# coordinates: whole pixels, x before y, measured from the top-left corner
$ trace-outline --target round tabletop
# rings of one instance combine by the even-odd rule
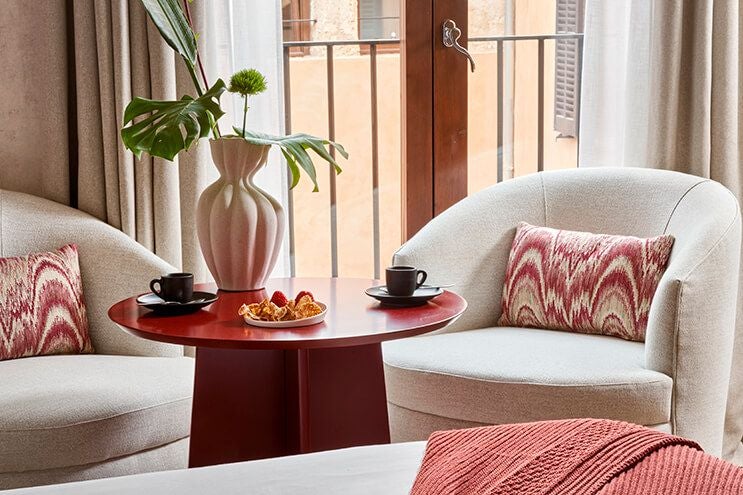
[[[196,284],[195,290],[218,293],[218,301],[192,314],[173,316],[160,316],[136,304],[136,296],[117,303],[110,308],[108,314],[111,320],[130,333],[143,338],[163,342],[199,347],[257,349],[307,349],[364,345],[419,335],[442,328],[462,314],[467,305],[463,298],[448,291],[421,306],[405,308],[383,306],[365,294],[363,290],[380,282],[370,279],[332,278],[281,278],[269,280],[265,290],[238,292],[218,291],[214,284]],[[328,308],[324,322],[310,326],[279,329],[260,328],[249,325],[237,314],[241,304],[259,302],[270,295],[276,290],[282,290],[290,299],[301,290],[310,290],[318,301],[326,304]]]

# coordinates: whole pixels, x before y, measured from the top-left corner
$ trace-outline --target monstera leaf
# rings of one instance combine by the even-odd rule
[[[168,45],[178,53],[192,66],[196,63],[197,46],[195,36],[181,8],[178,0],[140,0],[151,19]]]
[[[287,136],[274,136],[259,132],[246,130],[243,137],[249,142],[262,145],[275,145],[279,147],[287,161],[292,177],[291,189],[298,184],[300,177],[300,167],[304,170],[312,181],[314,186],[313,192],[318,192],[317,174],[314,164],[307,150],[311,150],[334,167],[337,173],[342,173],[341,168],[325,146],[329,146],[337,150],[344,158],[348,159],[348,154],[340,144],[321,138],[307,134],[300,133]],[[243,136],[243,130],[234,126],[235,133],[239,136]]]
[[[132,151],[139,158],[143,151],[151,155],[171,160],[181,151],[188,149],[194,141],[208,135],[212,121],[216,120],[224,114],[219,105],[219,98],[226,88],[225,83],[220,79],[205,93],[197,99],[188,96],[176,101],[158,101],[136,97],[125,109],[123,127],[121,131],[122,140],[126,148]],[[135,118],[148,114],[150,115],[135,123],[131,123]]]

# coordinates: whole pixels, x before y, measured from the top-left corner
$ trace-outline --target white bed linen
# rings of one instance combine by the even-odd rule
[[[287,494],[314,495],[343,494],[364,495],[369,494],[400,495],[409,493],[425,449],[425,442],[415,442],[352,448],[325,452],[184,470],[168,471],[6,491],[2,495],[112,495],[135,494],[159,495],[166,494],[189,495],[220,494],[261,495]]]

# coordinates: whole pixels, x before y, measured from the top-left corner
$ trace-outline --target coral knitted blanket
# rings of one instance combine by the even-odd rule
[[[638,494],[671,495],[719,495],[743,493],[743,469],[703,453],[698,445],[691,441],[628,423],[606,420],[581,419],[495,426],[433,433],[429,439],[424,458],[410,495],[518,494],[523,495],[549,494],[560,495],[631,495]]]

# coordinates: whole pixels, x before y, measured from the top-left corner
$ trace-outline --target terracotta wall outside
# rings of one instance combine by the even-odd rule
[[[335,59],[335,78],[336,140],[344,145],[350,154],[350,160],[340,162],[344,170],[337,178],[339,266],[341,276],[370,277],[373,273],[372,214],[372,193],[370,68],[368,57],[348,56]],[[401,220],[400,115],[399,55],[391,54],[378,56],[379,165],[381,240],[382,261],[386,263],[400,243]],[[320,180],[320,192],[312,193],[309,181],[303,181],[294,191],[297,274],[301,276],[327,276],[330,272],[329,173],[326,165],[316,159]],[[327,93],[324,58],[293,58],[291,62],[292,100],[292,131],[302,131],[324,136],[328,136]]]

